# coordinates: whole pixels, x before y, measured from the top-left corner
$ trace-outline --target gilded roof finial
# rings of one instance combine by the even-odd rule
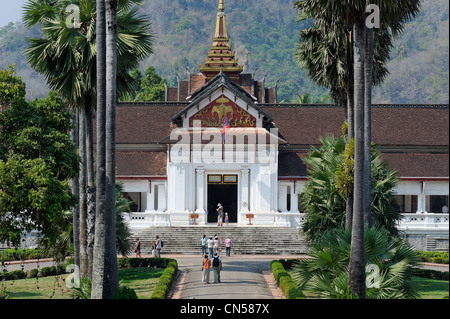
[[[219,0],[219,7],[218,9],[220,12],[224,12],[225,9],[224,0]]]

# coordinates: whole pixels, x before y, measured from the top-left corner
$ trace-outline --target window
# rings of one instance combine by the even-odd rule
[[[397,202],[400,208],[400,212],[403,213],[416,213],[417,209],[418,197],[417,195],[396,195]]]
[[[131,212],[141,212],[142,201],[141,199],[142,197],[140,192],[124,192],[123,195],[130,203],[130,208]]]
[[[442,210],[444,206],[447,206],[447,210],[448,208],[448,202],[449,196],[445,195],[430,195],[430,212],[435,213],[443,213],[443,210]]]

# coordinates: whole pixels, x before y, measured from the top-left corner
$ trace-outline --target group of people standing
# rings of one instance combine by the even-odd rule
[[[210,278],[210,269],[213,268],[214,278],[214,283],[220,282],[220,272],[222,269],[222,259],[219,254],[221,245],[220,239],[216,233],[213,240],[212,236],[206,239],[206,235],[203,235],[202,240],[202,254],[204,257],[202,264],[202,282],[209,284]],[[230,256],[232,241],[229,237],[225,240],[226,256]]]
[[[204,255],[208,253],[208,257],[211,258],[215,253],[219,254],[220,253],[221,245],[221,241],[217,234],[216,234],[213,239],[212,235],[208,240],[204,234],[201,240],[202,251],[202,255]],[[227,237],[224,243],[226,250],[226,256],[230,256],[231,254],[232,241],[229,236]]]
[[[152,240],[152,257],[160,257],[160,252],[163,245],[163,243],[159,236],[157,234],[155,240]],[[134,251],[136,254],[136,258],[138,257],[142,257],[141,254],[141,243],[139,239],[140,238],[136,238],[136,244],[134,250]]]

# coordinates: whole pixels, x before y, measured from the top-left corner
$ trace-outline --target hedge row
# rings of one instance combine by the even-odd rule
[[[169,292],[175,279],[178,269],[178,265],[176,259],[164,258],[119,258],[118,260],[119,268],[133,268],[146,267],[161,268],[165,268],[165,269],[158,282],[150,298],[151,299],[166,299]]]
[[[169,292],[176,277],[178,269],[177,261],[176,260],[172,260],[168,262],[167,266],[159,280],[159,281],[152,294],[150,298],[151,299],[166,299],[167,297],[168,292]]]
[[[121,268],[140,268],[144,267],[144,268],[148,267],[153,268],[166,268],[169,264],[170,262],[175,261],[176,263],[176,260],[168,258],[129,258],[125,257],[123,258],[118,258],[118,267]]]
[[[52,276],[63,274],[65,274],[66,264],[61,264],[56,266],[44,267],[39,271],[36,269],[32,269],[28,272],[21,270],[16,270],[8,272],[6,271],[0,273],[0,281],[5,280],[15,280],[29,278],[43,277]]]
[[[427,262],[445,264],[449,264],[449,252],[431,251],[417,251],[417,254],[419,261],[423,262]]]
[[[273,260],[271,263],[271,270],[277,284],[281,289],[287,299],[305,299],[305,297],[301,290],[297,286],[293,281],[291,277],[284,267],[282,263],[278,260]]]
[[[429,269],[416,268],[412,268],[412,275],[420,277],[428,278],[433,279],[449,281],[449,272],[446,272]]]
[[[50,254],[46,251],[42,249],[22,248],[12,248],[10,249],[5,249],[4,251],[0,252],[0,261],[10,261],[29,260],[34,259],[51,258]]]

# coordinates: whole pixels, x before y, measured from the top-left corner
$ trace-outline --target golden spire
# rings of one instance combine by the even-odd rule
[[[224,4],[224,0],[220,0],[219,3],[219,9],[218,7],[219,12],[217,13],[216,28],[214,39],[215,43],[216,41],[217,43],[216,38],[226,38],[228,42],[228,38],[226,24],[226,16],[224,11],[225,7]]]
[[[238,64],[235,54],[231,49],[231,45],[229,43],[229,38],[227,32],[224,0],[219,0],[219,4],[216,22],[216,27],[212,46],[204,65],[200,65],[200,71],[205,75],[207,79],[211,78],[221,70],[233,79],[237,80],[239,79],[239,75],[243,70],[243,66]]]

